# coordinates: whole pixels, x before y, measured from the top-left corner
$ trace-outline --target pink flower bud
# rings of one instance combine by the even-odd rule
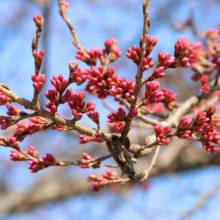
[[[34,15],[33,18],[34,21],[37,28],[41,30],[42,29],[44,20],[41,14],[36,14],[38,15]]]

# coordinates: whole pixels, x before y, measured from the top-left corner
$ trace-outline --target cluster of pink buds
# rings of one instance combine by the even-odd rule
[[[109,89],[110,94],[116,98],[117,99],[122,98],[126,98],[128,100],[133,100],[135,99],[134,92],[135,83],[130,80],[127,83],[126,80],[123,78],[119,78],[118,85],[114,86],[112,86],[110,90]]]
[[[37,28],[40,30],[42,29],[44,20],[41,14],[36,14],[38,15],[34,15],[33,18],[34,21]]]
[[[162,78],[167,74],[162,71],[164,71],[164,67],[163,66],[161,67],[156,68],[152,74],[149,79],[149,81],[151,81],[155,79]]]
[[[99,178],[94,175],[88,175],[90,176],[86,179],[90,182],[94,182],[93,185],[93,187],[92,191],[94,192],[98,192],[99,190],[105,186],[110,184],[110,181],[116,180],[118,178],[116,173],[109,169],[108,170],[107,168],[106,173],[102,174],[103,176],[103,178]]]
[[[146,52],[145,56],[147,57],[153,50],[156,45],[157,45],[158,39],[156,37],[149,35],[147,35],[146,40]]]
[[[6,105],[7,109],[8,109],[7,114],[7,115],[12,116],[24,116],[28,114],[24,112],[19,109],[15,106],[10,105]]]
[[[114,38],[110,39],[109,39],[104,42],[105,47],[105,51],[108,55],[115,47],[116,49],[116,47],[118,43],[118,41]]]
[[[160,125],[162,126],[155,125],[154,129],[155,129],[156,140],[158,144],[163,145],[169,144],[170,143],[170,139],[171,138],[167,137],[172,131],[173,130],[168,127],[170,126],[166,126]]]
[[[91,111],[87,113],[88,117],[94,122],[97,124],[99,123],[99,111],[98,113],[95,109],[94,111]]]
[[[92,137],[91,137],[84,135],[80,135],[79,138],[80,138],[80,142],[78,143],[83,144],[84,144],[88,143],[92,141]]]
[[[160,85],[158,81],[149,81],[151,82],[147,82],[145,86],[146,87],[145,96],[146,99],[143,102],[144,105],[146,105],[150,103],[156,103],[161,102],[164,98],[164,92],[161,90],[155,91],[158,89],[159,85]]]
[[[80,165],[78,166],[81,168],[88,168],[92,167],[94,169],[100,168],[101,162],[102,161],[97,161],[99,162],[91,162]],[[86,153],[83,152],[82,155],[83,157],[79,160],[82,161],[86,161],[95,159],[97,158],[93,158]]]
[[[35,73],[33,73],[31,78],[33,82],[33,86],[36,91],[39,92],[41,91],[44,85],[45,81],[45,74],[40,74],[40,72],[37,76]]]
[[[29,169],[31,170],[31,173],[35,173],[38,172],[38,171],[48,167],[49,166],[55,165],[59,163],[57,159],[58,158],[53,157],[51,154],[47,153],[46,152],[46,157],[41,158],[44,160],[41,160],[37,158],[32,159],[29,163],[30,165]]]
[[[211,118],[207,117],[207,113],[205,112],[203,112],[200,110],[194,120],[193,124],[193,128],[198,131],[200,132],[202,131],[201,126],[202,128],[203,124],[211,120],[209,119]]]
[[[192,139],[192,135],[193,133],[191,127],[192,129],[192,119],[187,117],[188,116],[183,116],[181,119],[177,129],[177,133],[176,135],[180,138],[184,139],[188,139],[190,140]]]
[[[126,116],[126,120],[131,120],[138,115],[138,112],[134,110],[136,109],[133,108],[132,107],[128,113],[127,118]]]
[[[167,88],[163,88],[160,90],[164,92],[163,93],[164,98],[162,102],[169,108],[172,107],[176,107],[175,101],[178,96],[178,95],[177,93],[173,93],[173,92],[172,90],[168,91]]]
[[[208,76],[207,75],[203,75],[200,79],[200,80],[202,84],[202,89],[204,92],[208,92],[210,89],[208,80]]]
[[[140,61],[140,47],[135,46],[134,45],[132,49],[130,48],[128,48],[128,53],[127,51],[126,56],[130,59],[135,63],[138,64]]]
[[[215,152],[220,152],[220,149],[217,147],[208,142],[205,142],[203,146],[204,149],[208,152],[209,152],[214,155],[217,153]]]
[[[124,127],[124,123],[122,122],[117,122],[119,123],[115,123],[115,128],[117,131],[117,132],[121,133],[123,131]]]
[[[62,8],[64,13],[66,13],[69,6],[69,2],[65,2],[65,0],[62,0],[61,2]],[[59,10],[58,8],[60,15],[61,13],[61,9],[59,6]]]
[[[50,103],[46,103],[45,105],[47,108],[47,110],[45,110],[49,113],[56,113],[57,111],[57,107],[56,103],[58,100],[58,92],[56,88],[54,90],[51,88],[49,88],[48,92],[46,92],[44,93],[46,97],[46,98],[50,100]]]
[[[8,117],[0,116],[0,121],[1,129],[4,130],[13,125],[16,124],[17,120],[17,118],[13,117]]]
[[[92,138],[93,143],[94,142],[102,143],[104,141],[101,137],[101,135],[102,134],[98,133]]]
[[[213,130],[213,131],[206,128],[206,133],[204,134],[203,135],[204,140],[208,142],[212,142],[216,144],[220,144],[220,135],[219,131],[215,130]]]
[[[28,154],[36,158],[40,157],[39,156],[38,152],[36,150],[33,146],[29,145],[29,147],[27,151]]]
[[[148,57],[142,59],[142,71],[148,70],[148,69],[153,67],[154,64],[151,62],[153,59],[153,57],[152,56],[148,56]]]
[[[116,114],[114,113],[110,113],[107,115],[108,119],[107,123],[108,122],[110,123],[114,122],[117,122],[125,120],[126,116],[126,113],[122,107],[119,107],[117,112]]]
[[[37,72],[39,73],[40,68],[43,61],[43,58],[45,54],[45,51],[43,50],[42,49],[38,55],[37,51],[34,50],[32,54],[35,60],[35,63],[38,69]]]
[[[70,72],[70,79],[69,77],[70,83],[76,82],[74,83],[77,83],[79,85],[85,80],[87,76],[86,72],[80,69],[81,68],[77,68],[72,72]]]
[[[19,149],[19,145],[15,136],[13,135],[11,135],[7,137],[7,144],[12,147],[16,149]]]
[[[0,92],[0,106],[3,105],[10,104],[13,100],[12,99],[8,97],[4,94]]]
[[[16,150],[13,149],[12,151],[11,149],[10,160],[15,161],[25,161],[25,156]]]
[[[21,142],[26,136],[27,135],[31,135],[37,132],[39,132],[45,130],[46,126],[47,125],[42,124],[28,123],[30,124],[22,122],[18,122],[17,124],[17,128],[14,134],[14,135],[16,138],[16,140]]]
[[[162,51],[160,51],[158,55],[158,63],[157,67],[161,67],[163,66],[164,68],[168,68],[170,66],[174,63],[175,57],[170,57],[170,53],[167,53],[163,55]]]
[[[61,73],[58,77],[54,75],[52,79],[50,79],[51,82],[58,91],[60,92],[64,90],[65,90],[65,89],[67,85],[67,80],[64,80],[64,79],[62,74]]]
[[[122,51],[118,48],[114,47],[116,48],[113,48],[112,53],[111,51],[110,62],[114,62],[115,61],[122,55]]]
[[[51,101],[50,103],[46,103],[45,105],[47,108],[46,112],[47,111],[49,113],[56,113],[57,111],[57,107],[55,102]]]
[[[175,44],[175,50],[174,54],[175,58],[180,58],[187,57],[193,53],[193,47],[184,39],[180,40]]]
[[[77,92],[72,94],[71,99],[72,97],[72,101],[69,101],[68,104],[71,109],[72,109],[72,113],[74,116],[75,117],[74,120],[80,120],[82,117],[82,113],[84,113],[89,112],[95,110],[96,105],[91,101],[90,101],[85,105],[86,102],[84,101],[85,95],[85,93],[83,92],[79,92],[79,91]]]
[[[42,117],[38,116],[33,117],[29,118],[29,121],[33,122],[31,123],[40,124],[48,124],[48,121]]]

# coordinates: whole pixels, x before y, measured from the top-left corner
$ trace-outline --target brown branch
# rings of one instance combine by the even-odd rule
[[[40,107],[39,108],[29,101],[28,100],[18,96],[10,90],[6,89],[1,85],[0,86],[0,92],[1,92],[12,99],[15,102],[25,107],[25,108],[33,110],[37,112],[37,115],[51,119],[54,122],[58,125],[64,125],[68,127],[73,128],[71,129],[80,132],[78,133],[84,134],[88,136],[93,136],[98,132],[94,129],[92,129],[80,124],[76,123],[72,123],[72,121],[71,120],[67,120],[61,117],[56,114],[50,114],[46,112],[46,110]],[[110,139],[111,135],[112,134],[109,134],[101,132],[101,138],[105,140],[106,141]]]

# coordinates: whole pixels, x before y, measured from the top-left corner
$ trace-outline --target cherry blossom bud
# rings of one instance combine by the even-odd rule
[[[50,103],[46,103],[45,106],[49,109],[45,110],[49,113],[56,113],[57,111],[57,107],[55,102],[51,101]]]
[[[34,158],[36,159],[32,159],[29,163],[30,167],[29,168],[31,171],[31,173],[35,173],[38,172],[38,171],[43,169],[47,167],[48,166],[43,163],[45,162],[38,160],[40,159]]]
[[[31,79],[32,77],[33,85],[34,89],[38,92],[40,92],[42,89],[44,85],[45,81],[45,74],[40,74],[40,72],[37,76],[35,73],[33,73]]]
[[[158,40],[157,38],[153,36],[147,35],[146,40],[146,56],[147,56],[152,52],[154,48],[157,44]]]
[[[5,137],[1,136],[0,137],[0,146],[7,146],[8,145],[7,140]]]
[[[4,130],[13,125],[16,124],[17,120],[17,118],[13,117],[6,117],[2,116],[1,118],[0,116],[0,121],[1,129]]]
[[[111,38],[113,39],[109,39],[104,42],[105,48],[106,53],[107,51],[107,55],[109,53],[117,46],[118,42],[115,38]]]
[[[50,79],[51,82],[58,91],[60,92],[64,90],[65,90],[65,89],[67,85],[67,80],[64,80],[63,76],[60,74],[58,77],[54,75],[52,79]]]
[[[148,56],[148,57],[142,59],[142,71],[148,70],[149,68],[153,67],[153,63],[151,62],[153,59],[153,57],[152,56]]]
[[[42,117],[38,116],[33,117],[29,118],[30,121],[36,124],[48,124],[48,121]]]
[[[25,156],[16,150],[11,150],[10,159],[10,160],[15,161],[24,161],[25,160]]]
[[[192,120],[190,117],[189,120],[187,116],[183,116],[180,121],[179,125],[178,126],[178,132],[180,130],[184,130],[190,126],[192,122]]]
[[[158,143],[158,144],[162,145],[169,144],[170,142],[170,138],[167,138],[167,135],[171,133],[172,131],[173,130],[168,127],[170,126],[162,126],[164,125],[160,126],[156,125],[154,128],[155,130],[156,140]]]
[[[79,113],[74,109],[72,109],[72,113],[74,116],[74,120],[77,121],[81,119],[83,115],[81,114],[83,113]]]
[[[61,3],[64,14],[66,14],[69,4],[69,2],[67,2],[64,0],[62,0]],[[60,7],[58,8],[60,15],[61,13],[61,8]]]
[[[15,106],[10,105],[6,105],[7,109],[8,109],[7,114],[7,115],[12,116],[24,116],[28,114],[24,112],[19,109]]]
[[[186,57],[192,54],[193,52],[193,48],[190,44],[189,45],[187,41],[183,39],[183,40],[178,41],[175,45],[175,51],[174,55],[177,59],[178,58]]]
[[[214,155],[217,153],[215,152],[220,152],[220,149],[217,147],[208,142],[205,142],[203,148],[207,151]]]
[[[203,125],[205,123],[209,121],[211,120],[207,117],[206,118],[207,114],[206,112],[203,112],[200,110],[197,115],[195,119],[194,118],[193,126]]]
[[[123,131],[124,127],[124,123],[122,122],[117,122],[119,123],[115,123],[115,129],[120,133]]]
[[[135,63],[138,64],[140,60],[140,47],[135,46],[134,45],[132,49],[130,48],[128,48],[128,53],[126,53],[126,56],[130,59]]]
[[[46,157],[42,157],[43,161],[44,159],[44,164],[47,166],[56,165],[58,162],[57,158],[55,158],[52,154],[46,153]]]
[[[101,161],[97,162],[88,163],[84,164],[78,166],[81,168],[88,168],[93,167],[93,169],[100,168],[101,162]],[[86,153],[83,152],[82,155],[84,156],[79,160],[83,161],[92,160],[93,158]],[[95,181],[91,179],[90,181]],[[90,178],[86,179],[89,181],[88,179]]]
[[[84,71],[79,68],[76,69],[72,72],[70,74],[70,81],[71,83],[75,82],[79,84],[80,83],[84,82],[84,79],[85,81],[87,75],[86,72],[87,71]]]
[[[8,97],[4,94],[0,92],[0,106],[3,105],[10,104],[13,100],[12,99]]]
[[[42,29],[44,20],[41,14],[36,14],[38,15],[34,15],[33,18],[34,21],[37,28],[40,30]]]
[[[44,93],[47,99],[51,100],[49,101],[57,102],[58,100],[58,92],[56,88],[54,90],[51,88],[49,88],[48,92],[46,92]]]
[[[91,111],[87,113],[88,116],[91,120],[92,118],[92,121],[98,124],[99,122],[99,111],[98,113],[95,109],[94,111]]]
[[[8,143],[9,143],[10,146],[16,149],[19,149],[19,145],[17,141],[15,136],[13,135],[11,135],[6,138]]]
[[[159,88],[160,84],[158,81],[150,81],[152,82],[147,82],[145,86],[146,90],[145,93],[145,97],[149,96],[151,93],[155,91]]]
[[[101,135],[102,134],[98,133],[93,137],[92,141],[95,142],[102,143],[104,141],[101,137]]]
[[[216,105],[209,105],[209,106],[206,112],[207,113],[207,117],[211,117],[216,111]]]
[[[111,51],[110,62],[114,62],[115,61],[122,55],[122,51],[118,48],[114,47],[116,48],[113,48],[112,53]]]
[[[29,147],[27,151],[28,154],[34,157],[38,158],[39,156],[38,152],[37,152],[33,146],[29,145]]]
[[[160,51],[158,55],[158,66],[156,67],[160,67],[163,66],[165,68],[173,64],[175,59],[175,57],[170,57],[170,53],[167,53],[163,55],[162,51]]]
[[[93,138],[91,137],[89,137],[85,135],[80,135],[79,138],[80,138],[80,142],[78,143],[83,144],[88,143],[92,141]]]
[[[137,116],[138,112],[134,110],[136,109],[132,108],[132,110],[131,108],[126,118],[127,120],[131,120],[135,117]]]
[[[162,78],[167,74],[162,71],[164,71],[164,67],[162,66],[163,67],[159,67],[155,69],[150,78],[152,80],[160,78]]]

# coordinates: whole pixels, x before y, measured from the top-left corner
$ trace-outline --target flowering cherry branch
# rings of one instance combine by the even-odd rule
[[[66,15],[69,4],[63,0],[58,0],[59,6],[59,13],[71,31],[73,43],[77,48],[75,57],[90,66],[83,71],[75,61],[69,61],[69,77],[65,79],[62,74],[58,76],[54,75],[50,81],[53,88],[49,88],[44,94],[48,100],[45,110],[38,102],[38,96],[45,84],[45,75],[41,74],[40,70],[45,53],[42,49],[38,54],[38,47],[43,25],[43,17],[39,14],[33,17],[37,29],[36,40],[32,40],[32,53],[35,64],[35,71],[31,77],[33,82],[34,96],[32,101],[18,96],[4,84],[0,84],[0,105],[6,105],[8,111],[6,116],[0,116],[1,129],[6,129],[10,126],[17,125],[16,131],[8,137],[0,137],[0,145],[12,147],[11,160],[16,161],[29,161],[29,169],[34,173],[50,166],[66,166],[75,165],[81,168],[100,168],[101,162],[111,157],[116,161],[117,165],[105,165],[109,167],[119,167],[125,176],[119,178],[115,172],[108,169],[101,179],[91,174],[87,181],[93,181],[93,191],[97,192],[105,186],[115,183],[123,183],[131,181],[145,181],[155,165],[162,145],[169,145],[173,137],[201,142],[204,149],[212,154],[219,152],[220,134],[217,129],[220,125],[220,115],[213,115],[216,111],[215,103],[219,101],[219,94],[220,84],[219,80],[220,66],[220,45],[216,41],[220,31],[212,30],[206,31],[207,49],[204,49],[202,43],[192,44],[186,39],[180,39],[174,46],[175,50],[173,56],[169,53],[159,52],[157,62],[153,62],[152,52],[157,44],[158,40],[155,36],[148,35],[150,20],[148,15],[150,0],[145,0],[143,4],[143,17],[144,22],[143,33],[140,38],[140,45],[129,48],[126,56],[138,67],[134,82],[121,77],[115,73],[115,68],[108,65],[114,62],[123,54],[117,46],[118,42],[115,38],[104,41],[104,49],[93,48],[90,50],[83,47],[80,42],[73,26]],[[30,146],[26,152],[20,148],[18,142],[22,142],[27,135],[32,135],[46,129],[62,131],[76,130],[79,134],[79,144],[86,144],[90,142],[105,143],[110,154],[94,158],[84,152],[81,159],[73,162],[69,161],[60,162],[52,155],[47,152],[45,157],[41,157],[33,146]],[[190,66],[195,73],[191,80],[196,81],[200,80],[202,85],[194,95],[180,104],[176,102],[178,94],[167,88],[160,88],[160,84],[157,80],[165,77],[167,69],[186,68]],[[115,110],[104,101],[103,102],[110,111],[106,118],[110,128],[110,133],[103,132],[100,123],[100,113],[92,101],[85,102],[86,92],[73,91],[71,87],[74,83],[78,85],[86,83],[85,91],[90,93],[102,100],[110,96],[122,105]],[[154,127],[154,133],[146,137],[144,145],[132,143],[130,132],[132,124],[146,129]],[[134,165],[139,157],[146,156],[155,151],[149,167],[138,175],[135,171]],[[60,105],[67,105],[74,118],[68,119],[58,113]],[[83,117],[87,117],[95,124],[97,129],[93,129],[78,123]],[[15,102],[35,112],[30,114],[22,111],[10,103]],[[152,73],[147,77],[143,76],[147,71]],[[30,123],[21,122],[25,119],[29,119]],[[193,110],[202,106],[202,111]],[[143,86],[144,94],[140,94]],[[148,118],[146,114],[152,114]]]

